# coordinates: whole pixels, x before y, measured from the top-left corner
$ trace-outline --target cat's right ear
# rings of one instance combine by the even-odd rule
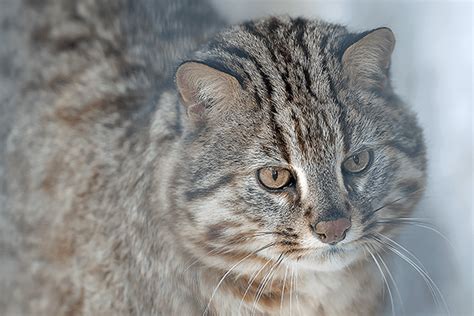
[[[236,99],[241,89],[241,87],[237,79],[231,75],[202,63],[192,61],[183,63],[178,69],[176,73],[176,84],[182,103],[186,108],[188,116],[195,121],[201,121],[216,113],[221,111],[229,104]]]

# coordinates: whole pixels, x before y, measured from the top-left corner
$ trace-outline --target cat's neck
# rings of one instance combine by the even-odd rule
[[[235,273],[231,271],[195,264],[183,272],[186,277],[196,284],[190,284],[198,289],[196,294],[199,298],[200,304],[209,310],[211,315],[213,310],[230,314],[248,314],[261,313],[269,315],[290,314],[295,313],[300,310],[299,314],[304,315],[303,311],[309,311],[309,315],[314,315],[315,311],[319,311],[318,315],[350,315],[354,302],[351,301],[353,294],[363,289],[368,295],[360,295],[363,299],[368,301],[379,297],[381,285],[379,279],[375,278],[374,267],[366,262],[356,262],[342,270],[332,271],[320,271],[299,269],[295,266],[280,266],[276,268],[271,264],[255,273]],[[322,306],[332,306],[330,310],[322,311]],[[196,279],[188,277],[193,275],[198,276]]]

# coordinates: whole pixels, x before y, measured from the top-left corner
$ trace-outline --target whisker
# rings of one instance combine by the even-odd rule
[[[390,250],[396,254],[405,261],[417,271],[423,279],[428,287],[435,303],[438,308],[440,305],[439,298],[432,283],[432,280],[428,278],[424,271],[414,262],[403,254],[394,248],[390,246],[387,246],[389,250]]]
[[[289,315],[292,315],[292,305],[293,289],[293,266],[292,268],[292,275],[290,277],[290,286],[289,305]]]
[[[429,224],[429,220],[431,219],[427,218],[421,218],[417,217],[419,218],[411,217],[399,217],[395,219],[400,220],[413,220],[423,223]]]
[[[185,272],[189,270],[189,269],[204,258],[206,258],[210,255],[215,255],[227,253],[233,251],[233,249],[229,248],[227,248],[231,245],[237,244],[241,242],[242,241],[251,239],[262,236],[273,234],[279,235],[282,233],[278,232],[254,232],[243,237],[229,242],[222,246],[214,249],[206,253],[206,255],[202,256],[199,257],[192,261],[189,266],[188,265],[184,271]]]
[[[240,313],[241,308],[243,304],[243,302],[251,286],[255,280],[256,278],[263,270],[272,260],[273,259],[268,259],[262,266],[262,267],[254,272],[251,277],[248,283],[248,285],[242,297],[241,301],[239,305],[238,312]]]
[[[381,206],[370,212],[370,216],[378,212],[386,207],[396,203],[402,200],[410,198],[411,196],[423,190],[423,189],[420,188],[409,193],[407,196],[398,198]]]
[[[371,216],[372,215],[388,206],[394,204],[403,199],[402,197],[400,198],[399,198],[393,201],[387,203],[377,208],[371,212]]]
[[[275,280],[274,276],[273,275],[268,286],[271,292],[273,289],[273,284]]]
[[[282,311],[283,305],[283,301],[285,290],[287,274],[289,267],[289,265],[287,265],[285,271],[283,284],[281,297],[280,306],[280,316]]]
[[[401,306],[403,316],[404,314],[405,316],[405,311],[403,301],[399,290],[394,278],[388,267],[380,254],[376,253],[376,257],[377,256],[384,267],[389,277],[389,278],[394,286],[396,293],[397,296]]]
[[[424,267],[422,268],[415,262],[393,246],[389,244],[385,244],[388,249],[397,255],[406,262],[418,272],[425,282],[430,291],[434,301],[436,305],[440,308],[442,303],[443,307],[449,316],[450,314],[449,308],[442,293],[439,288],[426,271]],[[412,252],[408,252],[409,256],[413,256]],[[383,242],[380,239],[379,242]]]
[[[225,250],[228,250],[227,245],[220,247],[212,250],[206,253],[206,255],[195,258],[184,270],[184,272],[186,272],[192,267],[204,258],[208,258],[206,257],[212,254],[220,254],[224,253]]]
[[[219,281],[212,293],[208,303],[203,313],[204,316],[208,311],[210,307],[211,302],[218,289],[226,277],[241,263],[253,255],[257,254],[257,253],[273,246],[277,244],[275,243],[271,243],[264,246],[249,254],[232,266],[223,276]]]
[[[275,271],[274,269],[282,262],[283,258],[283,254],[280,254],[275,264],[271,267],[269,272],[266,275],[257,289],[257,291],[252,310],[253,310],[252,314],[255,315],[256,309],[258,302],[263,294],[264,290],[270,279],[271,278],[272,278]]]
[[[396,248],[398,247],[401,251],[405,251],[408,256],[402,253],[399,253],[405,256],[411,260],[415,263],[416,261],[417,267],[418,267],[424,271],[426,271],[426,269],[422,262],[412,253],[409,251],[404,247],[398,243],[388,237],[384,235],[379,233],[378,235],[384,238],[388,241],[386,242],[375,236],[373,236],[374,240],[376,241],[385,247],[390,248],[391,251],[394,252],[393,249],[398,252],[400,251]],[[429,286],[430,291],[433,290],[433,289],[430,284],[426,284]],[[432,297],[435,299],[435,303],[439,303],[437,299],[437,297]],[[433,296],[433,294],[435,292],[431,292]],[[398,255],[397,253],[394,254]]]
[[[380,265],[375,256],[369,248],[367,246],[367,250],[376,264],[382,276],[384,282],[387,288],[389,295],[391,304],[392,314],[393,315],[395,315],[395,311],[392,293],[389,285],[385,275]]]
[[[257,288],[257,289],[252,307],[252,315],[255,315],[256,310],[256,306],[260,298],[261,294],[262,294],[267,281],[270,277],[273,271],[273,270],[278,263],[280,259],[280,256],[277,261],[271,266],[269,271],[267,272]]]
[[[381,233],[375,233],[379,236],[383,238],[392,244],[392,246],[396,248],[397,247],[403,251],[405,251],[411,258],[413,260],[418,264],[420,265],[422,269],[426,270],[425,266],[423,264],[419,258],[417,257],[411,252],[403,246],[394,240],[385,235]]]
[[[448,237],[434,227],[428,225],[418,224],[419,223],[413,225],[415,226],[427,229],[434,232],[435,233],[447,242],[447,243],[451,249],[451,250],[455,252],[455,248],[452,243],[448,238]]]
[[[298,312],[299,315],[301,315],[300,304],[299,298],[297,285],[298,277],[298,271],[297,267],[294,267],[295,275],[295,291],[296,305]]]
[[[275,231],[257,231],[252,234],[257,235],[272,235],[285,236],[285,234],[281,232]]]
[[[377,220],[378,223],[389,224],[405,224],[427,229],[435,233],[439,236],[448,244],[451,249],[451,250],[455,252],[455,248],[453,244],[448,237],[444,234],[434,225],[421,219],[417,218],[399,218],[387,219],[383,218]]]

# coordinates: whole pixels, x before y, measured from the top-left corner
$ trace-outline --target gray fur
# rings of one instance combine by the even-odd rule
[[[1,113],[10,113],[14,103],[17,115],[11,119],[3,158],[3,184],[1,260],[0,314],[55,315],[76,314],[99,315],[199,315],[204,313],[224,315],[297,313],[304,315],[375,315],[380,307],[382,282],[367,249],[376,254],[384,247],[379,232],[392,237],[396,226],[380,222],[408,215],[423,191],[425,178],[424,143],[416,119],[393,92],[386,69],[374,67],[376,86],[352,84],[355,70],[349,72],[343,61],[343,53],[369,33],[351,34],[344,27],[320,21],[274,17],[230,27],[215,36],[210,36],[224,25],[205,2],[183,1],[47,1],[40,5],[33,1],[24,1],[14,29],[2,32],[2,38],[18,34],[19,64],[13,91],[2,97]],[[200,116],[188,116],[189,105],[181,104],[173,73],[183,61],[204,64],[220,72],[220,81],[200,83],[194,96]],[[334,247],[325,246],[312,235],[310,224],[339,212],[352,217],[352,227],[343,243]],[[278,194],[263,190],[255,176],[257,168],[279,165],[293,170],[298,177],[294,187]],[[374,150],[372,167],[358,177],[341,172],[342,161],[365,147]],[[11,82],[13,77],[3,70],[12,58],[11,53],[1,55],[2,77]],[[218,95],[232,90],[232,99]],[[214,85],[239,82],[231,87]]]

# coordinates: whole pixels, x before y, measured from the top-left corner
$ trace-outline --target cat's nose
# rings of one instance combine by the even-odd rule
[[[327,221],[321,221],[317,223],[313,227],[314,231],[316,235],[323,243],[334,244],[339,242],[345,238],[347,232],[351,226],[351,221],[347,218],[339,218],[339,219]]]

